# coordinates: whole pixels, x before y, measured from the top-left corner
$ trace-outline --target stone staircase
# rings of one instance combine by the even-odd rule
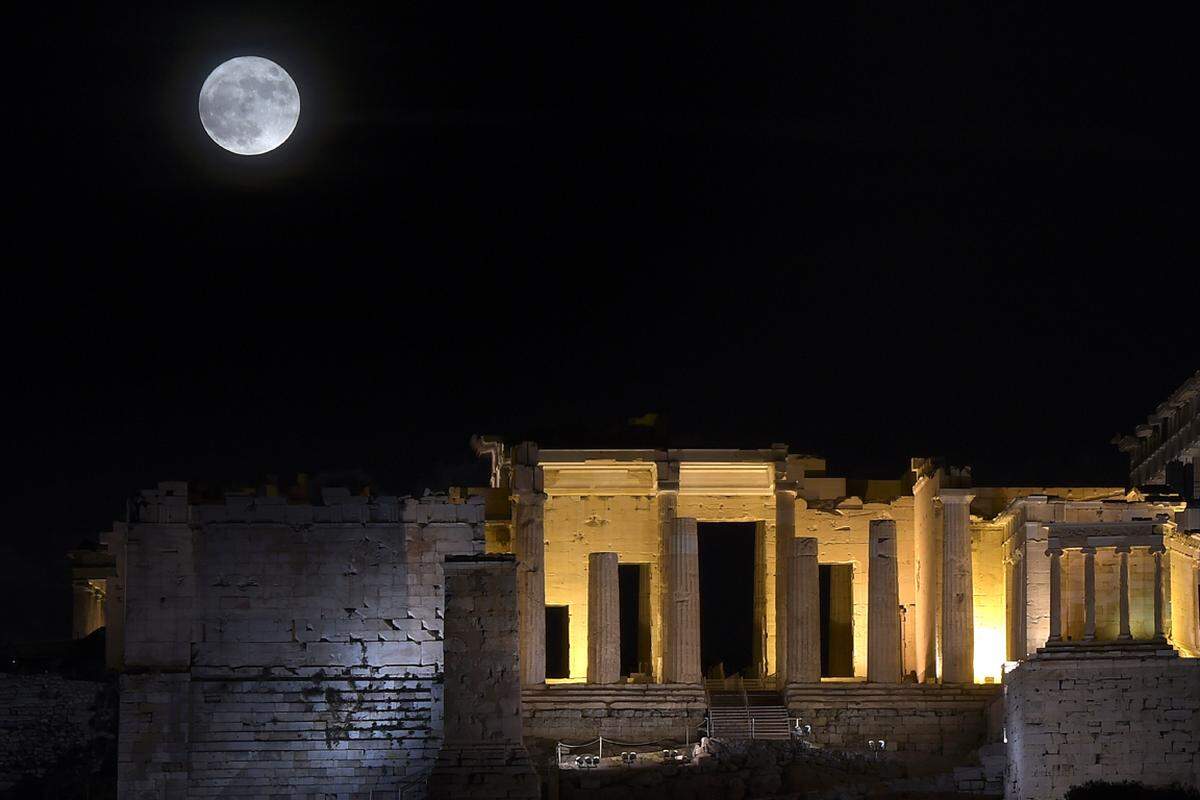
[[[786,740],[790,738],[789,720],[787,711],[778,692],[764,691],[745,692],[731,691],[714,691],[709,693],[709,715],[711,736],[723,739],[763,739]]]

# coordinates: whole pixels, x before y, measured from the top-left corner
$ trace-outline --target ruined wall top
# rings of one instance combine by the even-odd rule
[[[1166,479],[1166,464],[1176,460],[1187,460],[1200,457],[1200,369],[1148,415],[1145,423],[1137,426],[1133,434],[1115,437],[1111,442],[1130,456],[1130,485],[1136,487],[1164,483]]]
[[[437,494],[428,494],[422,497],[377,495],[354,495],[347,488],[327,487],[321,490],[321,504],[295,503],[282,496],[262,496],[246,493],[226,493],[223,504],[189,503],[187,482],[168,481],[159,483],[156,489],[143,490],[129,505],[127,521],[134,523],[170,524],[243,523],[250,524],[273,523],[292,525],[354,523],[481,523],[484,519],[485,498],[480,496],[460,498]]]

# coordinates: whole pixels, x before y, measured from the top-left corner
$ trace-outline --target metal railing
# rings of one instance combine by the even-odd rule
[[[708,691],[740,691],[744,693],[750,691],[778,691],[778,683],[775,676],[769,676],[765,678],[745,678],[739,675],[724,678],[710,679],[704,680],[704,688]]]

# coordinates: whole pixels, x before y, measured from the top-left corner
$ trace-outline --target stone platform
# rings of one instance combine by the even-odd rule
[[[890,751],[956,756],[970,752],[1003,736],[1000,728],[1001,710],[992,704],[1003,703],[1003,685],[942,685],[896,684],[856,682],[824,682],[817,684],[790,684],[783,694],[791,717],[800,717],[813,728],[813,740],[823,746],[848,750],[867,749],[870,739],[884,739]]]
[[[698,684],[585,684],[573,683],[523,689],[522,704],[525,737],[572,741],[589,740],[601,735],[625,742],[644,742],[662,739],[696,741],[707,710],[705,692]]]
[[[1149,785],[1200,785],[1200,660],[1177,657],[1174,651],[1153,643],[1099,643],[1044,648],[1036,657],[1022,663],[1007,676],[1007,765],[1004,795],[1012,800],[1038,800],[1045,797],[1061,797],[1070,787],[1092,780],[1134,780]]]

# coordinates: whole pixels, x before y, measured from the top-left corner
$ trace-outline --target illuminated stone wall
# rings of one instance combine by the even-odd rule
[[[792,685],[784,695],[790,716],[799,717],[813,728],[813,740],[824,747],[863,750],[871,739],[885,739],[889,751],[960,756],[990,742],[1000,742],[1003,734],[993,723],[993,706],[1003,702],[1003,687],[958,685],[946,687],[922,684],[828,683],[820,685]]]
[[[443,648],[443,561],[448,554],[474,555],[483,549],[483,502],[452,503],[436,498],[402,501],[391,498],[368,499],[330,490],[322,506],[289,506],[281,499],[231,496],[225,505],[166,508],[152,492],[135,522],[117,526],[109,542],[123,551],[125,599],[119,783],[121,797],[251,796],[282,792],[299,797],[394,791],[429,774],[440,746]]]
[[[1159,520],[1163,522],[1165,547],[1164,612],[1167,637],[1184,656],[1200,656],[1200,633],[1197,629],[1197,565],[1200,561],[1200,534],[1181,531],[1171,523],[1179,503],[1145,502],[1135,497],[1126,499],[1122,490],[1086,489],[1058,489],[1062,496],[1036,495],[1019,498],[989,524],[1002,530],[1001,551],[1005,559],[1006,581],[1020,579],[1012,571],[1012,554],[1019,550],[1025,573],[1025,596],[1022,608],[1007,607],[1004,619],[1026,631],[1024,657],[1034,654],[1046,641],[1049,631],[1049,560],[1046,555],[1047,529],[1041,523],[1106,523]],[[1098,548],[1095,560],[1096,590],[1096,639],[1114,640],[1119,632],[1119,558],[1112,548]],[[1129,557],[1130,599],[1130,626],[1133,639],[1149,639],[1153,633],[1153,557],[1143,548],[1134,548]],[[1078,551],[1068,550],[1063,555],[1063,638],[1078,640],[1083,637],[1085,621],[1084,558]],[[1107,499],[1066,499],[1068,493],[1093,497],[1107,493]],[[981,602],[977,585],[976,602]]]
[[[977,489],[970,522],[973,569],[974,671],[975,682],[999,682],[1018,626],[1030,654],[1043,644],[1048,631],[1048,567],[1044,540],[1026,532],[1025,521],[1117,521],[1174,511],[1171,505],[1127,501],[1121,488],[1010,487]],[[661,680],[663,571],[657,502],[650,465],[634,463],[627,472],[617,474],[576,463],[558,485],[549,480],[546,510],[546,604],[569,606],[570,681],[586,680],[587,624],[587,554],[615,550],[622,564],[642,563],[650,565],[652,648],[655,680]],[[918,604],[918,597],[938,599],[936,580],[921,594],[917,579],[916,503],[910,494],[885,502],[864,502],[856,497],[821,498],[835,479],[820,477],[800,489],[810,500],[797,499],[796,535],[817,537],[820,563],[849,565],[852,576],[849,624],[853,641],[853,673],[860,678],[866,674],[867,540],[871,519],[892,518],[897,525],[904,673],[919,672],[920,624],[929,623]],[[775,506],[773,492],[766,485],[758,492],[724,493],[713,478],[731,464],[709,464],[705,468],[710,490],[683,482],[677,514],[704,522],[757,522],[763,542],[757,554],[754,625],[762,629],[768,675],[775,670]],[[1186,553],[1168,562],[1168,616],[1177,629],[1171,638],[1186,656],[1194,653],[1196,609],[1189,599],[1196,583]],[[1152,559],[1136,552],[1130,559],[1133,636],[1148,636],[1152,626]],[[1097,557],[1098,634],[1116,636],[1117,559],[1109,552]],[[1067,631],[1083,629],[1082,566],[1067,558],[1064,574],[1064,595],[1068,598]],[[1013,553],[1019,547],[1026,559],[1024,607],[1015,609]],[[489,524],[489,548],[505,550],[507,524],[499,520]],[[939,625],[929,635],[940,655]],[[940,530],[932,531],[934,555],[940,547]],[[928,522],[940,527],[941,515],[934,513]]]
[[[1023,663],[1007,676],[1007,762],[1005,796],[1011,800],[1033,800],[1062,797],[1070,787],[1091,780],[1133,780],[1156,786],[1175,782],[1195,787],[1200,781],[1200,660],[1146,655],[1116,655],[1109,653],[1099,657],[1038,657]]]
[[[651,601],[651,658],[656,676],[662,675],[663,625],[661,598],[665,588],[658,520],[657,501],[651,496],[552,496],[546,501],[545,514],[546,548],[546,605],[569,605],[569,659],[570,679],[585,680],[587,672],[588,565],[588,554],[592,552],[617,552],[620,564],[649,564]]]
[[[503,555],[450,557],[445,564],[445,645],[443,741],[429,784],[429,796],[435,800],[464,800],[468,798],[525,798],[535,800],[539,797],[539,780],[522,741],[522,727],[518,632],[517,565],[514,557]]]

